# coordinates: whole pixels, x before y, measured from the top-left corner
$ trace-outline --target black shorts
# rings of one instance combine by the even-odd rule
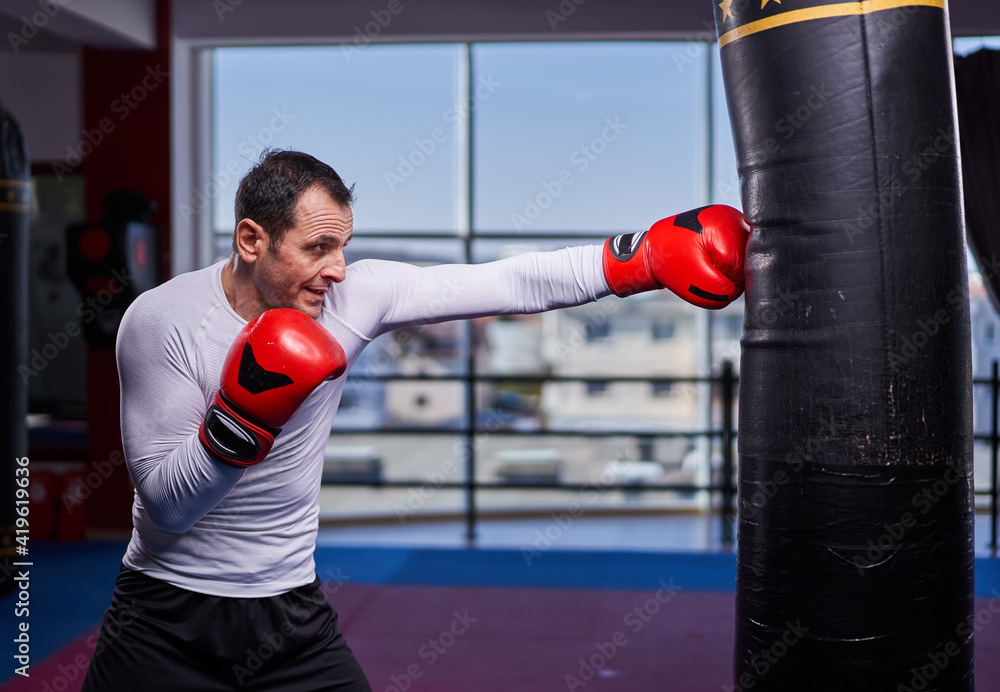
[[[270,598],[235,598],[211,596],[188,591],[123,567],[116,581],[111,607],[107,610],[81,692],[116,692],[126,689],[144,692],[168,692],[262,691],[303,692],[310,691],[371,692],[371,688],[337,624],[338,617],[320,587],[319,577],[313,583]]]

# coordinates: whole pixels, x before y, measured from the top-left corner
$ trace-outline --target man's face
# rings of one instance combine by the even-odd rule
[[[254,274],[254,281],[265,309],[283,307],[296,309],[316,318],[320,315],[326,292],[332,284],[342,282],[347,274],[343,250],[351,238],[353,230],[353,217],[349,207],[339,205],[322,188],[314,187],[303,192],[297,204],[295,225],[287,230],[275,253],[273,246],[258,257]]]

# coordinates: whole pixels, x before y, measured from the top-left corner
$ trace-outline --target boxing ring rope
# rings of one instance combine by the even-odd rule
[[[576,430],[502,431],[506,437],[616,437],[686,438],[707,437],[735,442],[738,432],[732,416],[738,392],[739,378],[733,374],[731,362],[725,361],[718,376],[709,378],[687,377],[570,377],[533,375],[494,375],[482,374],[445,376],[429,375],[394,375],[352,376],[352,382],[419,381],[462,382],[470,393],[477,384],[504,382],[666,382],[674,384],[710,384],[721,389],[721,400],[730,402],[730,406],[723,406],[720,427],[705,430],[637,432],[633,430]],[[988,488],[975,490],[975,496],[989,498],[990,534],[988,545],[996,556],[998,548],[998,519],[1000,515],[1000,489],[998,481],[1000,462],[1000,373],[994,360],[991,377],[973,379],[973,386],[990,388],[990,432],[976,434],[974,440],[990,444],[990,483]],[[707,492],[720,494],[721,541],[724,546],[734,543],[732,522],[735,512],[736,488],[733,474],[737,462],[732,453],[732,445],[723,443],[723,465],[720,483],[686,484],[601,485],[608,490],[637,490],[656,492]],[[491,432],[487,427],[475,425],[475,406],[466,414],[464,426],[396,426],[384,428],[336,428],[332,435],[426,435],[459,434],[469,440],[478,433]],[[474,494],[480,490],[552,489],[570,491],[580,491],[593,486],[585,484],[559,483],[522,483],[514,484],[471,482],[467,480],[440,483],[439,487]],[[425,478],[412,480],[350,481],[326,481],[323,485],[349,487],[418,488],[426,484]],[[465,514],[467,529],[474,538],[478,516],[473,498]]]
[[[552,375],[516,374],[493,375],[470,372],[460,375],[351,375],[353,382],[420,381],[439,382],[459,382],[464,385],[468,400],[478,384],[505,382],[569,382],[709,384],[717,391],[723,402],[720,425],[698,430],[653,430],[647,431],[604,429],[600,430],[546,429],[534,431],[512,430],[497,431],[488,426],[476,424],[477,406],[467,406],[462,426],[398,426],[375,428],[334,428],[331,437],[353,435],[461,435],[465,441],[467,472],[465,480],[435,482],[435,486],[444,489],[463,490],[467,493],[465,518],[469,542],[474,543],[478,519],[474,495],[481,490],[543,490],[581,491],[595,487],[593,483],[539,482],[495,483],[477,481],[475,477],[476,460],[475,435],[485,433],[497,433],[512,437],[655,438],[706,438],[722,440],[722,464],[720,481],[706,484],[669,483],[643,484],[622,484],[601,483],[601,491],[684,492],[707,492],[720,494],[721,543],[728,546],[734,542],[733,524],[736,494],[733,447],[737,433],[733,415],[738,384],[731,362],[725,361],[716,377],[697,377],[556,376]],[[426,479],[410,480],[341,480],[323,483],[329,486],[353,486],[395,488],[418,488],[427,484]]]

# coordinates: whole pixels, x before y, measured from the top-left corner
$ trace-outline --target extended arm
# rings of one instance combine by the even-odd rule
[[[370,281],[380,286],[372,312],[381,316],[378,333],[405,326],[492,315],[532,313],[591,302],[611,293],[601,271],[601,246],[584,246],[549,252],[535,252],[493,262],[474,265],[451,264],[421,267],[400,263],[365,260],[354,265],[364,286]],[[355,295],[354,300],[372,300],[371,294]]]
[[[379,333],[407,325],[491,315],[530,313],[583,304],[613,293],[621,297],[666,287],[691,304],[710,309],[723,308],[742,294],[744,287],[744,256],[750,228],[740,211],[721,205],[711,205],[658,221],[648,231],[611,238],[602,246],[583,246],[551,252],[530,253],[503,260],[477,265],[442,265],[421,268],[402,264],[376,262],[364,263],[363,271],[375,282],[390,286],[375,311],[382,316]]]

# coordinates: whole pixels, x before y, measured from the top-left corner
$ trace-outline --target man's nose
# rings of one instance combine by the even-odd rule
[[[346,262],[342,251],[336,251],[329,256],[324,263],[321,272],[321,277],[325,280],[337,283],[343,281],[346,277]]]

